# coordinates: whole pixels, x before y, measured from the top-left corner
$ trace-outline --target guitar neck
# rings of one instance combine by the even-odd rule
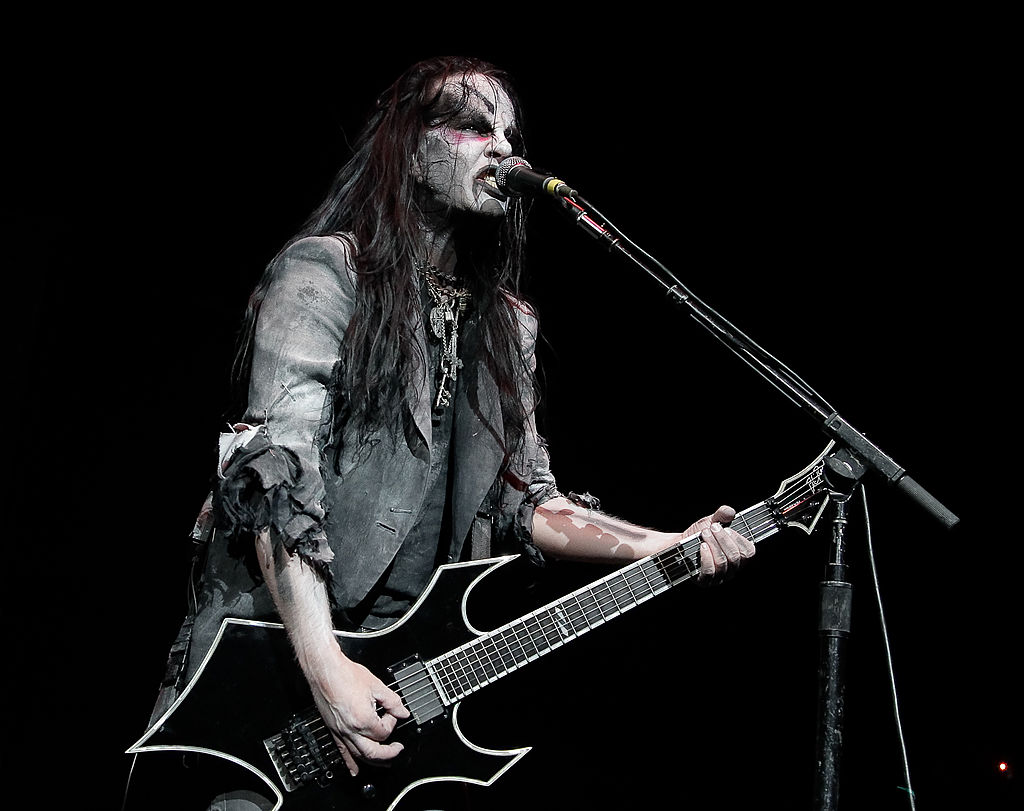
[[[652,556],[639,560],[505,625],[479,637],[428,662],[427,666],[449,703],[455,702],[650,599],[700,574],[700,534],[695,534]],[[773,504],[767,500],[735,515],[731,525],[755,543],[777,533],[780,527]]]

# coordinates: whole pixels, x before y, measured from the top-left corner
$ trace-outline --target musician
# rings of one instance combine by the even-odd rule
[[[680,531],[655,531],[601,513],[597,499],[560,490],[535,423],[537,318],[516,288],[524,260],[525,200],[505,193],[494,181],[495,167],[508,156],[525,155],[519,101],[506,73],[472,58],[438,58],[415,64],[384,92],[322,204],[268,266],[250,299],[237,367],[248,394],[245,414],[222,441],[205,570],[178,687],[194,673],[224,617],[281,619],[316,703],[351,773],[396,758],[403,745],[388,738],[409,710],[381,678],[342,652],[333,631],[386,628],[410,608],[439,564],[517,550],[540,564],[547,556],[624,564],[664,549],[690,534],[701,531],[700,571],[710,581],[754,555],[754,544],[728,526],[734,512],[726,506]],[[153,718],[167,707],[177,687],[164,692]],[[223,807],[262,808],[258,797]]]

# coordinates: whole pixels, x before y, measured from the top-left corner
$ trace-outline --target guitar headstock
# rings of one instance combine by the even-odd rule
[[[826,458],[834,446],[835,442],[830,442],[819,456],[800,472],[782,482],[776,494],[766,502],[778,524],[800,528],[808,534],[812,533],[830,500],[832,491],[825,478],[825,470]]]

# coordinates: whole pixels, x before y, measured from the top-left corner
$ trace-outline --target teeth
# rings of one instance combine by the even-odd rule
[[[492,188],[498,189],[498,187],[495,176],[496,172],[496,167],[489,167],[480,174],[479,179]]]

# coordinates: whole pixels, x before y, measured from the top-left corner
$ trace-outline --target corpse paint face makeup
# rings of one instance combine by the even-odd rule
[[[495,171],[500,161],[513,154],[513,143],[519,138],[513,105],[504,89],[494,80],[474,74],[449,79],[444,88],[442,106],[459,110],[423,132],[417,156],[421,184],[437,208],[449,208],[498,216],[505,214],[509,199],[495,184]]]

